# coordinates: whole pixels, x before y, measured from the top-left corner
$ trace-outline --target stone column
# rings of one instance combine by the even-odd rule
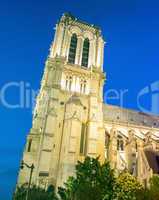
[[[100,62],[101,71],[103,71],[103,67],[104,53],[104,42],[102,38],[101,37],[101,42],[100,40],[101,45],[101,49]]]
[[[55,48],[51,48],[53,49],[53,52],[51,54],[54,58],[56,55],[60,56],[61,52],[61,50],[63,39],[64,25],[63,24],[59,24],[56,28],[56,33],[53,46]]]
[[[76,53],[75,64],[80,65],[81,65],[82,56],[83,46],[83,40],[82,36],[78,36],[77,46]]]
[[[68,61],[69,52],[71,39],[71,33],[68,31],[67,39],[66,44],[66,53],[65,51],[66,60]]]
[[[51,46],[50,51],[50,57],[52,57],[52,58],[56,56],[56,51],[55,50],[57,46],[57,40],[59,29],[58,24],[55,25],[57,26],[53,29],[55,29],[55,33],[54,40]]]
[[[76,90],[76,76],[74,75],[72,75],[72,91],[75,92]]]
[[[112,168],[116,168],[117,164],[117,131],[114,129],[113,128],[110,132],[110,148],[108,158],[109,156],[110,163],[112,167]]]
[[[88,68],[89,67],[93,65],[95,65],[95,41],[94,40],[90,40],[89,54],[88,64]]]
[[[136,147],[137,143],[135,138],[134,133],[133,131],[130,131],[128,135],[129,135],[129,137],[126,143],[125,150],[126,150],[126,154],[128,165],[128,169],[131,174],[132,172],[134,176],[135,175],[137,174],[137,151]]]
[[[57,175],[57,186],[62,186],[65,181],[69,178],[67,177],[74,175],[75,169],[75,164],[77,163],[79,155],[80,147],[81,127],[82,118],[84,115],[82,114],[84,110],[83,109],[81,102],[80,104],[80,99],[77,99],[79,98],[74,96],[70,98],[70,99],[67,103],[65,108],[66,110],[65,111],[62,131],[61,134],[60,152],[58,160],[58,165],[57,170],[58,168]]]

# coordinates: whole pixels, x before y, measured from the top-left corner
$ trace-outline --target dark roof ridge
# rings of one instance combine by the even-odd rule
[[[155,117],[153,118],[159,119],[159,116],[158,115],[146,113],[139,110],[131,109],[132,108],[127,108],[116,105],[108,104],[109,103],[104,103],[104,106],[108,106],[120,109],[121,110],[129,111],[132,112],[147,116],[148,117]]]

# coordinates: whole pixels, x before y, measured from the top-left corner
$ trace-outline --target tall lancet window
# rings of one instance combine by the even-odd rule
[[[89,50],[90,44],[90,43],[88,38],[87,37],[84,41],[83,45],[82,60],[82,66],[87,67],[88,67]]]
[[[77,45],[77,35],[75,34],[73,34],[71,38],[70,46],[69,53],[68,62],[74,64],[75,62],[76,53]]]
[[[66,80],[65,86],[66,90],[71,91],[72,87],[72,83],[73,79],[72,81],[72,76],[68,76],[67,75]]]
[[[117,141],[117,150],[120,151],[124,151],[124,144],[123,137],[119,135],[118,134]]]
[[[86,84],[87,84],[86,80],[84,80],[82,79],[80,83],[80,93],[81,93],[85,94],[86,92]]]

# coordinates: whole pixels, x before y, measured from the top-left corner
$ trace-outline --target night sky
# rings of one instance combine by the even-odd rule
[[[93,0],[71,0],[67,1],[61,0],[56,1],[50,0],[40,1],[16,1],[18,0],[0,2],[0,65],[1,69],[0,88],[1,93],[0,106],[0,125],[1,129],[0,150],[0,200],[11,200],[11,194],[14,189],[16,181],[18,169],[27,133],[31,127],[32,115],[32,108],[8,108],[3,104],[2,92],[7,83],[18,83],[23,82],[27,83],[27,88],[35,91],[39,89],[45,62],[49,52],[50,45],[53,39],[55,25],[60,16],[65,12],[70,12],[77,17],[87,22],[100,26],[102,30],[106,44],[105,48],[104,69],[107,74],[107,79],[104,91],[108,91],[112,89],[118,92],[128,90],[124,98],[122,106],[129,108],[136,109],[140,108],[137,104],[137,97],[141,90],[146,87],[148,90],[145,95],[141,98],[141,103],[148,112],[151,107],[153,93],[158,94],[159,89],[152,87],[152,83],[156,82],[158,87],[159,69],[159,11],[159,1],[150,0]],[[18,87],[9,87],[5,94],[5,100],[11,104],[16,104],[19,100],[19,91]],[[112,99],[107,102],[117,105],[121,104],[119,99]]]

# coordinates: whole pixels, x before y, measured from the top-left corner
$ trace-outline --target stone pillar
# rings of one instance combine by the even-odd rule
[[[102,38],[100,40],[101,45],[100,43],[101,47],[101,51],[100,60],[100,65],[101,71],[103,71],[103,67],[104,53],[104,42]]]
[[[129,137],[127,141],[126,142],[125,151],[126,149],[126,154],[128,165],[128,171],[131,173],[136,176],[137,174],[137,142],[135,138],[134,132],[130,131],[128,135]]]
[[[88,67],[93,66],[95,66],[95,40],[90,40],[90,43],[89,54]]]
[[[50,57],[52,58],[56,56],[56,51],[55,51],[57,47],[57,40],[59,29],[58,24],[55,25],[57,26],[53,29],[55,29],[55,33],[54,40],[51,46],[50,51]]]
[[[72,96],[65,105],[65,111],[62,131],[61,136],[61,141],[60,150],[57,169],[58,169],[57,176],[57,181],[56,185],[59,186],[63,185],[64,181],[65,183],[67,179],[70,176],[74,175],[75,169],[75,165],[77,162],[79,157],[80,147],[81,127],[84,115],[84,113],[83,115],[84,110],[79,98],[76,96]]]
[[[109,155],[108,155],[111,166],[111,167],[115,169],[117,165],[117,131],[114,129],[113,128],[110,132],[110,146],[109,150],[110,148],[109,153]]]
[[[76,90],[76,76],[74,75],[72,75],[72,91],[75,92]]]
[[[80,36],[78,36],[77,46],[76,53],[75,64],[80,65],[81,65],[82,56],[83,48],[83,38]]]
[[[102,71],[103,63],[103,53],[104,43],[102,38],[100,37],[98,37],[97,42],[98,43],[97,48],[97,56],[96,65],[98,69],[99,67]]]
[[[68,27],[65,27],[64,32],[63,44],[62,45],[61,56],[65,58],[67,57],[67,50],[69,49],[68,44],[70,35],[69,37],[69,34]]]
[[[51,56],[49,57],[54,57],[52,58],[56,57],[56,55],[60,56],[61,55],[61,51],[63,39],[64,29],[64,24],[60,23],[56,26],[55,40],[54,38],[53,48],[52,46],[51,51]]]
[[[67,47],[66,52],[66,60],[68,61],[69,52],[71,39],[71,35],[72,34],[68,33],[68,40],[66,44],[66,49]]]

